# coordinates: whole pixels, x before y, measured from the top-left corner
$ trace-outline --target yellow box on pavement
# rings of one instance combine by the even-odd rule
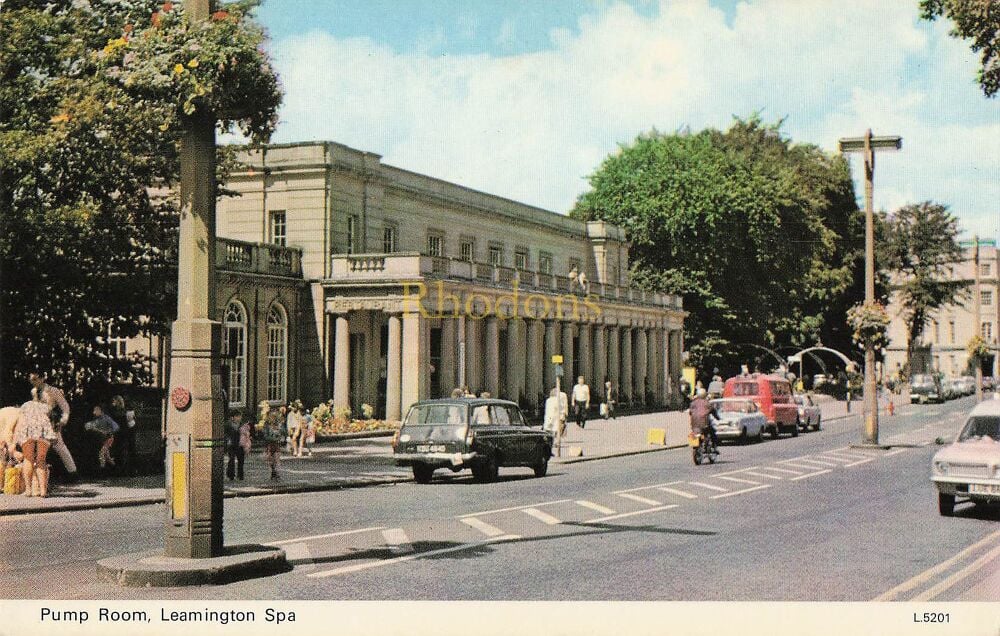
[[[666,430],[661,428],[652,428],[647,430],[647,444],[666,445]]]

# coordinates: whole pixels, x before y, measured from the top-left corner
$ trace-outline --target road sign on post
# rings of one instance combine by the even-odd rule
[[[553,355],[551,359],[553,364],[560,365],[562,364],[564,360],[562,355]]]

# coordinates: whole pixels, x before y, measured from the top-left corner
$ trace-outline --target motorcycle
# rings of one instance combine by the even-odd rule
[[[711,437],[693,431],[689,433],[688,444],[692,449],[693,459],[695,465],[701,465],[705,459],[714,464],[719,454],[717,447],[712,441]]]

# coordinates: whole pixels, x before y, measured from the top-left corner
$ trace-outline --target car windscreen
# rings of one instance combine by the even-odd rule
[[[1000,415],[979,415],[970,417],[959,437],[959,442],[981,440],[979,439],[990,438],[995,441],[1000,441]]]
[[[754,403],[751,401],[721,401],[713,402],[713,406],[721,413],[750,413],[754,412]]]
[[[467,407],[459,404],[429,404],[414,406],[408,414],[404,426],[444,425],[463,425],[467,423]]]
[[[911,380],[911,385],[933,385],[933,380],[932,376],[926,375],[914,375]]]
[[[758,386],[756,382],[736,382],[733,387],[733,396],[756,396],[758,393]]]

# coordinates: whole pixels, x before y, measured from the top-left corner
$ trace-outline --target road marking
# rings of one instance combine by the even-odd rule
[[[407,554],[415,551],[405,531],[401,528],[393,528],[382,531],[382,534],[391,553],[396,554]]]
[[[658,506],[663,505],[662,502],[650,499],[636,495],[627,493],[620,493],[618,496],[636,501],[647,504],[653,506]]]
[[[690,499],[694,499],[698,498],[698,495],[679,490],[664,487],[660,487],[658,490],[675,495],[686,498]]]
[[[988,563],[1000,556],[1000,546],[997,546],[975,561],[967,566],[956,572],[946,579],[912,599],[912,602],[920,602],[932,600],[955,585],[963,579],[968,577],[982,568]]]
[[[808,478],[814,476],[828,473],[833,472],[829,469],[819,471],[798,476],[790,479],[790,481],[794,481]]]
[[[708,489],[721,492],[728,492],[729,489],[716,486],[710,484],[706,484],[701,482],[687,482],[688,484],[702,487]]]
[[[745,474],[753,476],[762,477],[777,480],[781,480],[784,478],[774,475],[770,475],[758,472],[746,471]]]
[[[614,510],[589,501],[583,500],[578,500],[574,502],[581,506],[606,514],[613,514],[617,511]]]
[[[784,465],[790,465],[796,468],[805,469],[811,471],[815,471],[818,465],[813,465],[794,463],[787,463]]]
[[[847,464],[844,465],[845,468],[851,467],[871,462],[875,461],[874,460],[874,458],[870,458],[866,459]]]
[[[831,462],[836,466],[841,466],[854,460],[858,458],[849,458],[838,456],[821,455],[817,456],[824,460]]]
[[[840,466],[840,463],[832,460],[810,459],[797,460],[801,462],[811,463],[823,466]]]
[[[650,489],[659,488],[662,486],[667,486],[682,483],[684,482],[678,480],[664,483],[651,485],[628,489],[615,491],[611,494],[618,494],[634,492]]]
[[[497,537],[505,535],[505,531],[495,527],[474,517],[461,518],[461,522],[464,523],[490,537]]]
[[[726,472],[717,473],[712,476],[717,477],[727,475],[737,474],[748,470],[752,470],[758,468],[757,466],[752,466],[744,468],[738,469]]]
[[[363,563],[307,574],[306,576],[312,578],[324,578],[361,571],[378,567],[382,567],[395,564],[432,556],[477,548],[496,543],[520,539],[520,535],[501,535],[487,540],[407,555],[384,560]]]
[[[781,468],[774,467],[770,466],[764,466],[757,469],[758,470],[765,470],[784,473],[788,473],[794,475],[799,475],[803,472]]]
[[[995,540],[1000,539],[1000,529],[963,550],[957,554],[941,563],[928,569],[873,599],[874,602],[893,600],[901,594],[912,590],[933,577],[945,571],[964,558],[981,547],[989,544]]]
[[[600,523],[612,520],[665,510],[678,507],[678,504],[671,504],[653,508],[626,513],[622,513],[582,522],[585,524],[593,524]]]
[[[453,518],[460,519],[467,517],[473,517],[497,513],[522,510],[528,507],[539,507],[552,505],[569,502],[572,499],[564,499],[560,500],[557,500],[511,507],[458,515]]]
[[[864,458],[864,455],[848,454],[845,452],[828,452],[823,454],[824,457],[829,457],[830,459],[837,460],[844,462],[849,462]]]
[[[715,478],[727,480],[739,483],[755,485],[759,485],[761,483],[749,480],[737,478],[729,476],[722,476],[720,475]]]
[[[905,448],[901,448],[893,451],[891,451],[885,454],[884,457],[889,457],[900,454],[905,452],[910,449]]]
[[[522,510],[522,512],[539,520],[548,525],[557,525],[562,523],[560,520],[546,513],[534,508],[529,508]]]
[[[742,494],[763,489],[771,487],[769,484],[763,484],[758,486],[741,490],[726,493],[712,496],[711,499],[716,499],[728,497]]]
[[[318,535],[314,535],[303,537],[272,542],[264,544],[268,546],[277,546],[298,543],[316,539],[321,539],[360,533],[377,531],[385,529],[383,527],[372,527],[339,532]]]
[[[288,561],[295,563],[297,567],[301,563],[302,570],[311,570],[316,566],[306,543],[300,542],[287,545],[284,549]]]

